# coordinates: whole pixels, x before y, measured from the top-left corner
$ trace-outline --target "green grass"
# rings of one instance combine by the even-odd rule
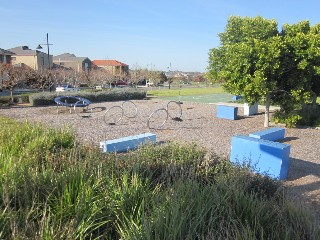
[[[196,95],[201,95],[214,94],[225,93],[222,87],[206,87],[208,88],[202,87],[204,88],[181,88],[180,94],[181,96]],[[175,89],[165,89],[155,90],[151,90],[147,92],[148,96],[157,97],[169,97],[178,96],[179,94],[179,89]]]
[[[320,103],[320,97],[317,97],[317,101],[316,101],[319,105]]]
[[[312,216],[302,208],[290,202],[286,197],[281,183],[268,178],[250,173],[247,169],[232,166],[230,162],[215,155],[207,156],[204,149],[193,144],[184,145],[171,143],[154,146],[150,145],[126,154],[105,154],[92,147],[79,145],[70,129],[54,130],[28,123],[18,123],[7,118],[0,117],[0,173],[1,178],[0,193],[0,239],[147,239],[296,239],[319,239],[320,233],[319,226]]]

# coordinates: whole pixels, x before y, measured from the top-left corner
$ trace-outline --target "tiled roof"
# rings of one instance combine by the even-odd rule
[[[88,58],[86,57],[76,57],[76,55],[68,53],[63,53],[65,54],[61,54],[53,57],[53,61],[58,62],[78,62],[80,61],[81,62]]]
[[[0,54],[3,55],[14,55],[16,54],[10,51],[6,50],[5,50],[1,48],[0,49]]]
[[[28,56],[32,56],[37,55],[35,54],[39,51],[35,50],[32,50],[27,47],[29,46],[20,46],[18,47],[13,48],[7,50],[14,53],[17,55]]]
[[[116,60],[93,60],[92,63],[97,66],[128,66],[128,65],[123,63]]]

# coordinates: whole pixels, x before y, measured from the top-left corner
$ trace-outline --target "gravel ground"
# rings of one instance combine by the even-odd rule
[[[147,120],[151,113],[157,109],[166,107],[167,101],[157,100],[139,100],[134,102],[138,109],[138,115],[134,118],[130,118],[124,117],[120,122],[115,125],[106,124],[104,120],[104,112],[112,106],[123,104],[120,102],[109,102],[92,104],[93,112],[90,117],[80,116],[75,113],[71,114],[63,108],[61,108],[59,114],[55,106],[44,107],[29,107],[23,106],[4,109],[0,109],[0,114],[5,115],[20,120],[27,120],[44,123],[57,128],[67,125],[71,126],[75,130],[78,137],[82,142],[92,144],[99,147],[99,142],[106,139],[111,139],[149,132],[157,133],[157,142],[164,141],[193,142],[199,145],[207,148],[209,152],[214,152],[221,156],[227,157],[230,153],[231,141],[231,137],[235,135],[242,134],[247,135],[252,132],[263,130],[264,115],[262,111],[258,115],[247,117],[243,117],[243,108],[239,107],[238,114],[241,118],[237,121],[215,118],[215,105],[184,102],[182,106],[183,113],[181,121],[168,120],[160,130],[150,130],[147,125]],[[296,201],[301,201],[315,212],[320,220],[320,130],[313,128],[297,128],[293,129],[286,129],[286,133],[284,142],[291,145],[290,160],[288,179],[285,183],[289,188],[289,196]]]

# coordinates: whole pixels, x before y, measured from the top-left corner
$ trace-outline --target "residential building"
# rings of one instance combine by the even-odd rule
[[[52,67],[52,55],[49,55],[49,59],[47,54],[37,50],[32,50],[27,46],[20,46],[14,48],[8,49],[8,51],[13,52],[15,55],[11,57],[12,66],[13,65],[25,65],[35,70],[43,70],[48,69]]]
[[[10,64],[11,62],[12,55],[15,55],[15,53],[5,50],[0,48],[0,64]]]
[[[123,63],[116,60],[93,60],[92,62],[95,66],[108,70],[111,74],[116,75],[128,75],[129,71],[129,65]]]
[[[68,53],[64,53],[53,57],[53,60],[54,64],[67,69],[72,69],[75,71],[79,72],[83,71],[87,71],[91,69],[92,64],[90,59],[86,57],[77,57],[73,54]]]

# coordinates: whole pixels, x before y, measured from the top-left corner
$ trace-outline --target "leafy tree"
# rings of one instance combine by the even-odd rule
[[[295,85],[295,87],[298,83],[300,88],[305,88],[311,91],[315,96],[320,94],[320,81],[319,83],[320,75],[320,26],[319,24],[311,28],[309,21],[303,21],[292,25],[284,24],[281,34],[283,37],[283,41],[286,47],[286,51],[284,54],[283,68],[284,72],[282,79],[284,83]]]
[[[214,82],[222,82],[225,89],[229,92],[235,95],[242,95],[249,104],[253,104],[261,99],[265,100],[266,107],[264,127],[269,127],[269,108],[271,100],[279,103],[283,112],[283,116],[294,119],[293,125],[298,118],[294,110],[304,102],[309,100],[312,92],[317,89],[317,81],[319,73],[319,50],[320,43],[317,31],[319,27],[310,28],[308,21],[302,22],[295,25],[284,25],[282,32],[278,32],[278,23],[274,20],[268,20],[261,17],[256,17],[252,18],[246,17],[230,17],[227,24],[225,32],[220,34],[221,46],[211,49],[209,53],[209,63],[207,75],[208,79]]]
[[[156,85],[160,83],[165,83],[163,82],[167,81],[167,77],[164,72],[160,71],[149,71],[147,74],[147,78],[150,80]]]

